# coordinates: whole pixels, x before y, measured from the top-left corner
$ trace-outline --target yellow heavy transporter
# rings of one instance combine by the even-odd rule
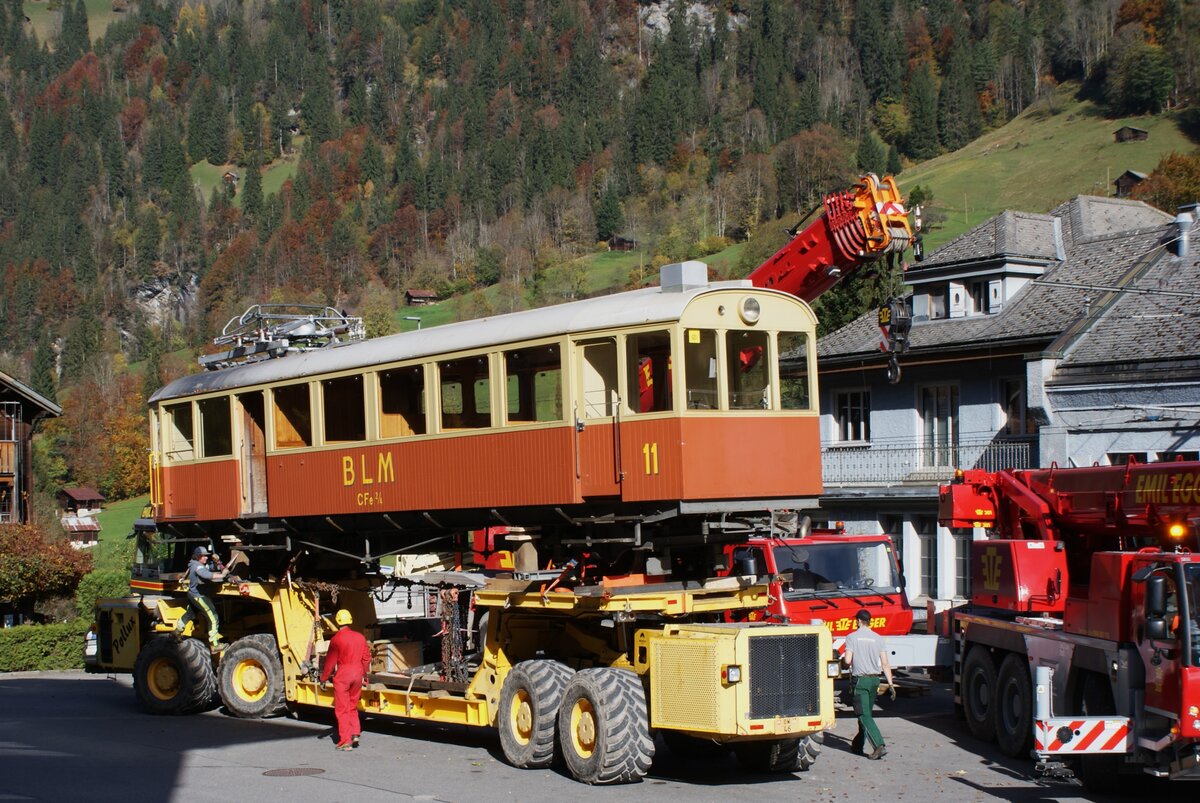
[[[472,593],[476,611],[486,611],[478,650],[461,656],[442,650],[444,660],[425,663],[426,653],[441,649],[444,633],[389,635],[376,622],[372,579],[337,584],[290,581],[225,583],[214,593],[226,645],[214,650],[190,623],[182,638],[169,634],[186,608],[186,587],[176,575],[159,575],[136,568],[132,587],[142,595],[99,603],[97,614],[97,653],[88,665],[95,671],[130,671],[143,708],[155,714],[183,714],[210,708],[218,699],[234,716],[264,717],[294,706],[332,707],[334,698],[315,683],[334,627],[328,615],[337,608],[347,608],[372,642],[375,659],[360,709],[369,715],[497,728],[506,758],[517,767],[547,767],[562,759],[574,777],[586,783],[636,782],[651,769],[656,732],[662,732],[674,749],[731,747],[744,765],[755,770],[792,771],[807,768],[817,756],[823,730],[834,723],[832,679],[837,673],[829,632],[824,626],[722,624],[718,621],[728,610],[766,606],[766,583],[744,578],[628,586],[580,585],[563,591],[539,579],[494,579]],[[468,593],[443,592],[445,603],[464,610]]]

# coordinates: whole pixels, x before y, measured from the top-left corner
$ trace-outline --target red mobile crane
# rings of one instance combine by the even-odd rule
[[[872,612],[872,628],[888,637],[894,665],[927,666],[936,663],[936,638],[909,635],[914,615],[904,592],[897,559],[888,535],[849,535],[839,526],[814,530],[807,520],[797,521],[795,537],[760,537],[725,549],[729,569],[735,573],[793,577],[790,582],[775,582],[768,609],[750,612],[749,618],[801,622],[822,621],[830,628],[839,651],[847,634],[854,629],[855,612],[864,608]],[[903,252],[910,244],[920,253],[901,195],[893,178],[866,175],[852,188],[825,196],[822,213],[747,277],[756,286],[780,290],[811,302],[874,259]],[[890,303],[881,321],[892,359],[891,377],[900,378],[895,353],[904,349],[909,318],[904,302]]]
[[[954,640],[955,706],[976,738],[997,741],[1003,752],[1016,757],[1032,748],[1045,772],[1075,770],[1090,789],[1110,789],[1119,774],[1142,773],[1171,778],[1200,778],[1200,555],[1193,553],[1200,516],[1200,462],[1173,462],[1086,468],[959,472],[952,484],[940,488],[939,517],[944,526],[991,528],[997,537],[974,543],[971,560],[972,598],[968,607],[950,612],[948,624]]]

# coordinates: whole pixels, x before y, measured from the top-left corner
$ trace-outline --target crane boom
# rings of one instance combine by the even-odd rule
[[[850,189],[833,193],[824,198],[824,213],[790,240],[784,247],[753,271],[748,277],[755,286],[780,290],[811,302],[866,263],[884,254],[902,252],[914,239],[899,189],[891,175],[880,179],[869,173]]]

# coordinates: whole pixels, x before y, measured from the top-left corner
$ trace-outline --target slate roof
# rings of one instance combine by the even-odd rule
[[[1026,251],[1041,249],[1041,254],[1025,254],[1045,258],[1050,242],[1045,239],[1046,223],[1060,218],[1066,259],[1050,262],[1038,284],[1030,283],[1006,302],[1003,310],[998,314],[915,323],[910,333],[910,349],[968,350],[989,347],[1046,348],[1082,316],[1104,293],[1093,289],[1065,287],[1061,283],[1112,286],[1121,280],[1140,259],[1163,253],[1157,246],[1163,241],[1170,216],[1137,201],[1081,196],[1044,215],[1004,212],[961,236],[933,255],[945,266],[997,259],[1005,254],[997,249],[1015,241]],[[875,311],[871,311],[818,342],[818,356],[827,363],[863,359],[882,360]],[[944,259],[944,252],[957,255],[955,260]]]
[[[1054,230],[1055,217],[1051,215],[1006,210],[954,239],[915,267],[919,271],[956,263],[993,259],[1004,256],[1052,260],[1060,257]]]

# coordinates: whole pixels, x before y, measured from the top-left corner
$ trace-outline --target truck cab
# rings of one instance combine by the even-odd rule
[[[763,609],[731,614],[751,620],[771,620],[794,623],[825,623],[840,651],[843,639],[855,628],[855,615],[860,608],[872,612],[871,628],[887,637],[895,666],[933,666],[937,643],[934,637],[909,636],[915,616],[907,598],[893,545],[887,535],[850,535],[839,528],[816,528],[805,537],[753,538],[745,543],[725,547],[726,574],[771,577],[769,604]]]

